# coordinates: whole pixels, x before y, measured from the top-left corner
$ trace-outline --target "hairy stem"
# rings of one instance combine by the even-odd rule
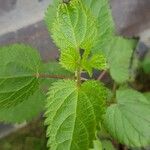
[[[77,70],[77,86],[80,87],[81,83],[81,73],[80,66]]]
[[[114,82],[112,91],[113,95],[112,98],[112,102],[116,102],[116,91],[118,87],[117,83]]]
[[[100,80],[104,77],[107,72],[105,69],[99,76],[97,79],[98,80]]]
[[[81,83],[81,70],[82,72],[81,67],[81,63],[82,57],[84,53],[84,50],[82,49],[78,49],[78,50],[80,54],[80,59],[78,61],[78,67],[76,72],[77,82],[77,86],[80,87]]]

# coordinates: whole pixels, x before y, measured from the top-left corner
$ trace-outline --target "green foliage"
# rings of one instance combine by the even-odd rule
[[[73,49],[65,49],[67,50],[63,50],[62,54],[61,52],[60,64],[66,69],[72,72],[75,72],[77,69],[79,64],[80,58],[79,52],[77,50]]]
[[[144,92],[144,95],[149,102],[150,100],[150,92],[146,92],[145,94]]]
[[[65,2],[61,0],[53,0],[53,4],[48,8],[45,17],[45,21],[54,41],[60,50],[60,59],[59,64],[56,62],[51,62],[44,64],[41,62],[40,57],[34,49],[28,46],[21,44],[16,44],[8,46],[0,47],[0,121],[18,123],[30,120],[44,110],[43,106],[46,98],[43,94],[49,87],[48,97],[46,102],[45,123],[47,126],[47,133],[48,141],[47,146],[52,150],[99,150],[103,149],[110,150],[114,149],[112,143],[107,141],[100,141],[96,140],[96,133],[101,132],[102,136],[105,132],[100,128],[108,130],[107,137],[111,136],[118,141],[131,147],[137,147],[150,145],[150,114],[150,107],[149,94],[142,95],[141,93],[129,88],[127,82],[132,82],[131,77],[134,71],[131,65],[135,62],[132,57],[134,49],[136,45],[136,40],[131,40],[115,35],[115,28],[109,5],[108,0],[72,0]],[[111,76],[115,85],[112,90],[108,89],[101,83],[93,80],[83,81],[87,79],[81,77],[81,73],[87,71],[91,77],[94,69],[106,70]]]
[[[17,132],[12,133],[9,135],[5,137],[0,139],[0,149],[3,150],[47,150],[45,143],[46,143],[45,132],[45,128],[43,124],[43,119],[35,119],[35,120],[28,124],[24,127],[19,130],[15,131]]]
[[[102,140],[102,144],[103,150],[116,150],[113,145],[111,141],[106,140]]]
[[[32,48],[28,46],[22,45],[24,44],[16,44],[8,46],[0,47],[0,108],[12,107],[27,99],[31,95],[35,92],[38,86],[38,78],[36,77],[38,74],[40,66],[40,58],[37,52]]]
[[[141,65],[145,73],[150,74],[150,49],[148,53],[142,62],[141,61]]]
[[[107,54],[107,56],[109,64],[110,69],[110,73],[113,79],[118,83],[122,83],[128,81],[129,81],[131,73],[130,66],[131,68],[131,58],[133,53],[133,49],[134,49],[136,44],[135,40],[130,40],[119,37],[115,38],[112,41],[113,45],[112,43],[111,48]]]
[[[88,59],[88,56],[92,47],[95,45],[95,41],[98,37],[97,32],[97,23],[95,17],[94,18],[92,14],[81,2],[74,0],[72,0],[69,4],[65,4],[63,3],[58,6],[58,12],[51,31],[52,32],[52,36],[54,40],[57,45],[61,50],[61,57],[60,62],[62,66],[71,71],[74,72],[76,71],[79,65],[91,75],[92,73],[92,69],[96,68],[97,69],[105,69],[106,67],[106,61],[103,55],[95,55]],[[84,49],[84,57],[81,65],[80,56],[80,49]]]
[[[44,19],[46,24],[49,31],[50,32],[51,32],[54,20],[55,20],[57,13],[57,9],[59,2],[59,0],[53,0],[53,4],[49,5],[49,6],[46,11],[45,14],[45,18]]]
[[[13,107],[5,109],[0,110],[0,120],[1,122],[10,123],[21,123],[25,121],[30,121],[35,117],[37,117],[43,110],[44,112],[44,108],[46,96],[41,92],[38,89],[35,93],[26,100],[19,104]]]
[[[49,76],[50,74],[50,77],[48,78],[40,78],[40,83],[41,89],[45,89],[46,87],[46,89],[50,87],[52,83],[58,80],[57,77],[59,78],[60,77],[73,78],[73,73],[70,72],[66,70],[57,62],[53,61],[54,62],[50,62],[42,64],[40,72],[41,74]]]
[[[89,8],[93,13],[93,14],[98,20],[98,30],[99,36],[95,45],[92,49],[92,52],[95,53],[101,53],[103,52],[107,58],[109,63],[110,73],[112,77],[116,82],[120,83],[128,81],[130,76],[130,72],[129,68],[131,60],[132,55],[136,45],[136,40],[127,39],[115,35],[115,28],[113,19],[111,13],[110,7],[108,1],[110,0],[86,0],[82,0]]]
[[[105,51],[103,52],[107,51],[110,42],[114,35],[115,29],[114,23],[112,17],[110,8],[109,4],[109,0],[82,0],[83,3],[89,8],[93,15],[97,18],[98,22],[98,38],[95,40],[97,41],[95,45],[92,50],[94,52]]]
[[[93,71],[93,69],[104,70],[105,70],[107,65],[106,64],[106,57],[105,59],[104,55],[96,54],[94,55],[90,58],[86,59],[88,58],[83,58],[82,61],[82,68],[89,73],[90,77],[92,75]]]
[[[149,101],[140,93],[136,91],[129,89],[125,90],[121,90],[117,91],[117,104],[114,104],[109,107],[108,108],[105,117],[105,125],[110,134],[116,139],[122,143],[132,147],[139,147],[143,146],[148,145],[150,144],[150,132],[147,131],[150,131],[150,101]]]
[[[60,81],[53,84],[48,93],[48,101],[46,106],[47,110],[45,114],[47,118],[45,122],[48,127],[47,131],[47,135],[49,138],[48,143],[48,147],[49,147],[54,150],[56,149],[59,150],[66,149],[64,150],[75,149],[83,149],[88,150],[89,146],[91,146],[95,136],[95,131],[97,123],[100,121],[100,117],[103,113],[104,102],[103,95],[101,95],[101,93],[103,94],[99,85],[99,84],[94,81],[85,82],[81,87],[82,88],[77,88],[76,83],[76,82],[68,80]],[[91,97],[90,92],[92,92],[92,96]]]
[[[94,44],[94,42],[97,36],[97,32],[96,21],[94,17],[91,14],[84,6],[80,1],[75,0],[71,0],[69,4],[67,4],[63,3],[58,6],[57,15],[53,25],[52,32],[52,36],[56,44],[61,50],[70,49],[70,48],[73,49],[79,50],[80,48],[85,50],[89,50]]]
[[[94,148],[90,149],[91,150],[104,150],[102,149],[102,145],[101,142],[98,140],[96,140],[93,142]]]

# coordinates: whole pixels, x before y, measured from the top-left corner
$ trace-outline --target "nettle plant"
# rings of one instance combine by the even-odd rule
[[[53,40],[59,49],[60,53],[60,58],[59,63],[55,62],[51,62],[44,64],[41,60],[37,51],[29,46],[21,44],[16,44],[0,47],[0,120],[5,122],[14,123],[20,123],[24,121],[29,121],[39,113],[45,110],[45,124],[47,127],[47,135],[48,139],[47,146],[52,150],[87,150],[91,149],[99,150],[103,149],[110,150],[115,149],[107,139],[132,147],[142,147],[150,145],[150,103],[148,94],[139,93],[129,85],[134,81],[134,74],[137,62],[133,54],[137,41],[132,39],[128,39],[115,35],[115,28],[109,5],[108,0],[74,0],[66,1],[54,0],[52,5],[48,7],[45,17],[46,24]],[[114,86],[107,88],[101,80],[106,72],[111,76]],[[97,80],[92,79],[94,69],[102,71]],[[45,87],[50,87],[47,94],[47,99],[45,92]],[[83,74],[89,74],[89,79],[83,77]]]

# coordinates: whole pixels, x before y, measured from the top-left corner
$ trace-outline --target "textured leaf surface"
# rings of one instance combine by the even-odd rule
[[[110,4],[109,0],[82,0],[83,3],[87,5],[92,12],[94,16],[98,19],[98,30],[99,36],[97,39],[97,43],[92,49],[93,53],[104,53],[109,61],[110,72],[112,77],[116,82],[121,83],[127,81],[129,78],[130,73],[129,68],[133,51],[136,45],[136,44],[135,40],[124,39],[122,36],[122,38],[116,35],[115,34],[115,27],[113,19],[111,13]]]
[[[45,109],[44,108],[46,97],[43,93],[38,90],[39,91],[37,91],[31,96],[26,100],[19,104],[11,108],[4,109],[0,109],[0,121],[7,123],[21,123],[25,121],[29,121],[33,119],[33,118],[38,116],[40,112],[41,112]]]
[[[100,141],[102,142],[102,144],[103,150],[116,150],[111,142],[112,141],[105,140]]]
[[[142,63],[142,66],[145,73],[150,74],[150,49],[148,53],[149,54],[147,54]]]
[[[86,82],[82,85],[80,89],[78,89],[75,82],[73,81],[68,80],[64,81],[60,81],[55,83],[54,84],[50,89],[49,93],[48,94],[48,100],[46,108],[47,108],[46,114],[45,114],[47,118],[45,122],[48,127],[47,131],[47,135],[49,138],[48,143],[48,147],[49,147],[54,150],[88,150],[90,145],[91,147],[92,145],[92,141],[93,141],[95,137],[96,123],[101,120],[99,119],[104,111],[103,106],[104,108],[104,101],[101,89],[98,83],[93,81],[87,82]],[[91,91],[93,93],[94,93],[93,97],[89,95]]]
[[[25,100],[37,90],[38,86],[38,80],[36,76],[38,74],[40,65],[40,58],[37,52],[32,48],[31,47],[20,44],[16,44],[12,45],[3,47],[0,47],[0,107],[9,107],[17,104]]]
[[[102,147],[102,145],[100,141],[99,140],[95,140],[93,143],[94,146],[92,147],[95,147],[89,150],[103,150]]]
[[[112,39],[112,44],[110,50],[107,54],[107,56],[109,64],[110,69],[110,73],[112,77],[116,82],[121,83],[126,81],[129,80],[130,76],[130,72],[131,58],[133,53],[134,47],[135,49],[136,44],[135,40],[130,40],[119,37]]]
[[[40,73],[46,75],[53,77],[55,78],[42,78],[40,79],[40,83],[42,87],[43,88],[45,89],[46,88],[48,89],[52,83],[58,80],[56,77],[62,77],[71,78],[75,75],[74,74],[68,71],[63,68],[62,67],[58,62],[52,61],[54,62],[49,62],[42,65],[41,68]]]
[[[78,51],[74,49],[70,49],[66,50],[63,50],[61,53],[60,64],[66,69],[72,72],[76,71],[78,67],[80,59],[80,56]]]
[[[148,99],[146,100],[150,101],[150,92],[146,92],[145,94],[144,92],[144,96]]]
[[[106,61],[106,59],[104,55],[96,54],[94,55],[90,58],[89,59],[85,58],[87,59],[82,59],[82,68],[89,73],[90,77],[92,75],[93,69],[104,70],[107,68]]]
[[[83,4],[84,4],[89,8],[92,13],[98,20],[98,37],[96,41],[97,44],[94,46],[92,50],[96,52],[99,51],[106,51],[109,44],[109,43],[113,37],[112,37],[115,31],[115,28],[113,20],[111,13],[110,7],[109,0],[82,0]]]
[[[117,104],[114,104],[109,107],[106,113],[105,118],[105,125],[110,134],[116,139],[120,142],[132,147],[138,147],[148,145],[150,144],[150,132],[147,131],[150,131],[150,102],[140,93],[136,91],[132,90],[121,90],[117,92]]]
[[[53,0],[52,4],[48,6],[47,11],[46,9],[44,20],[47,26],[49,32],[51,32],[53,25],[54,20],[56,19],[57,9],[57,8],[59,4],[60,0]]]
[[[59,6],[57,11],[58,11],[56,19],[53,25],[52,32],[52,36],[57,46],[62,50],[68,49],[72,48],[78,50],[81,48],[86,50],[92,48],[95,42],[95,38],[97,37],[97,24],[95,19],[90,13],[82,4],[80,1],[76,0],[73,0],[68,3],[70,4],[61,3]]]

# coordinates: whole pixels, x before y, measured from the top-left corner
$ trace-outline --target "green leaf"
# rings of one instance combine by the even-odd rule
[[[40,58],[38,54],[34,49],[29,46],[28,46],[21,44],[15,44],[8,46],[0,47],[0,108],[11,107],[16,105],[23,101],[28,99],[28,97],[34,93],[38,88],[38,78],[35,76],[38,76],[41,60],[40,62]]]
[[[61,0],[53,0],[52,4],[48,6],[47,11],[46,9],[44,20],[47,26],[49,32],[51,32],[54,20],[56,19],[57,9],[57,8],[59,4],[59,1]]]
[[[48,125],[47,131],[47,135],[49,138],[47,145],[52,149],[55,150],[84,150],[88,150],[90,146],[91,148],[92,146],[92,141],[94,140],[95,136],[96,126],[97,122],[101,121],[100,119],[104,111],[104,103],[105,99],[103,99],[103,91],[101,91],[101,87],[98,83],[93,81],[87,82],[85,82],[79,89],[76,85],[76,82],[68,80],[63,80],[53,84],[53,85],[50,89],[48,94],[48,98],[46,107],[47,109],[46,114],[45,114],[47,118],[46,119],[45,124]],[[90,93],[91,92],[95,95],[91,96],[90,97]]]
[[[150,49],[148,53],[142,62],[141,65],[145,73],[150,74]]]
[[[33,119],[33,118],[38,116],[44,109],[44,105],[45,103],[46,97],[41,91],[37,90],[35,93],[26,100],[19,104],[11,108],[4,109],[0,109],[0,121],[7,123],[21,123],[25,121],[29,121]]]
[[[109,0],[82,0],[83,4],[84,4],[89,8],[92,13],[98,20],[98,32],[99,34],[97,39],[95,40],[97,41],[95,45],[92,50],[93,52],[97,52],[106,51],[109,44],[109,43],[113,37],[112,37],[115,32],[115,28],[113,20],[111,13],[110,7]]]
[[[91,58],[88,59],[86,58],[84,59],[83,57],[82,62],[82,68],[89,73],[90,77],[92,75],[93,69],[104,70],[108,67],[106,67],[107,65],[106,64],[106,60],[105,56],[101,54],[102,55],[98,54],[93,55]]]
[[[88,50],[92,48],[95,43],[95,39],[97,38],[97,25],[96,20],[92,15],[84,6],[80,1],[76,0],[72,0],[68,3],[70,4],[62,3],[58,6],[57,15],[57,16],[54,22],[52,30],[52,37],[54,40],[57,46],[62,50],[68,49],[72,48],[71,49],[79,50],[80,48],[86,50]]]
[[[74,74],[68,71],[63,68],[62,67],[58,62],[52,61],[53,62],[44,63],[41,67],[41,71],[40,69],[41,74],[47,75],[52,77],[50,78],[41,78],[40,80],[40,84],[43,90],[43,88],[45,89],[46,87],[46,89],[50,87],[51,84],[59,79],[59,77],[73,78]]]
[[[100,141],[102,142],[102,144],[103,150],[116,150],[113,145],[111,141],[105,140]]]
[[[97,82],[93,80],[89,80],[83,83],[85,84],[82,84],[82,89],[86,94],[90,100],[94,108],[95,115],[97,122],[98,123],[101,119],[102,121],[102,116],[101,118],[102,114],[106,113],[105,112],[106,104],[107,97],[108,95],[108,91],[106,87],[101,83]]]
[[[94,144],[94,148],[90,149],[91,150],[103,150],[102,147],[102,145],[100,141],[98,140],[96,140],[92,143]]]
[[[108,59],[110,69],[110,73],[113,79],[118,83],[122,83],[129,80],[130,78],[131,72],[130,74],[131,60],[133,52],[134,49],[136,45],[136,41],[134,40],[130,40],[123,38],[119,37],[112,39],[112,45],[110,51],[106,54]]]
[[[117,104],[114,104],[109,107],[108,108],[105,116],[104,125],[111,135],[121,143],[125,144],[132,147],[140,147],[145,146],[150,144],[150,132],[147,131],[150,131],[150,102],[140,93],[136,91],[129,89],[125,89],[127,90],[121,90],[117,91]]]
[[[110,0],[82,0],[83,3],[91,10],[93,14],[98,20],[98,29],[99,37],[97,38],[98,40],[92,50],[93,53],[104,53],[109,61],[110,73],[112,77],[116,82],[121,83],[126,81],[129,80],[130,73],[129,68],[133,51],[136,45],[136,44],[135,40],[131,40],[115,35],[115,27],[114,22],[112,17],[111,12],[109,1]]]
[[[73,49],[65,49],[67,50],[63,50],[61,53],[60,64],[66,69],[72,72],[76,71],[78,67],[80,59],[80,56],[77,50]]]
[[[145,94],[144,92],[144,95],[149,102],[150,100],[150,92],[146,92]]]

